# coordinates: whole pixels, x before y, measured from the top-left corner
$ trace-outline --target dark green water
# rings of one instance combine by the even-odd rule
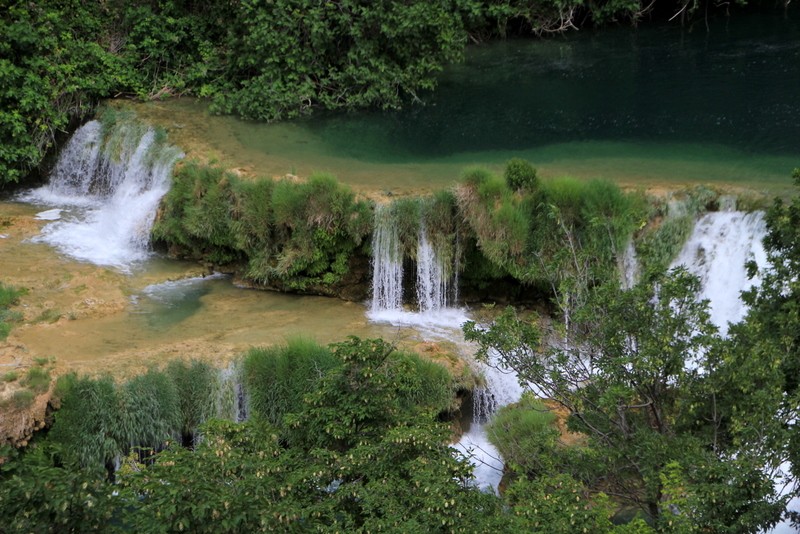
[[[634,28],[622,27],[574,32],[544,40],[516,40],[469,47],[465,63],[449,67],[442,73],[438,90],[423,96],[424,105],[408,105],[403,111],[340,114],[269,125],[207,116],[201,104],[183,101],[161,104],[156,113],[175,113],[177,121],[213,140],[214,148],[235,166],[249,167],[265,174],[301,174],[324,170],[357,187],[403,191],[449,186],[466,166],[477,164],[499,169],[507,159],[517,156],[532,160],[543,176],[601,177],[629,184],[671,184],[702,181],[780,189],[789,185],[791,170],[800,165],[800,7],[785,14],[745,15],[710,21],[708,31],[702,22],[690,30],[676,24]],[[200,117],[200,126],[192,126],[193,117]]]
[[[592,142],[718,145],[746,153],[800,156],[800,17],[750,16],[712,22],[707,32],[702,24],[690,32],[676,25],[635,29],[619,28],[574,33],[544,41],[508,41],[470,49],[467,62],[444,72],[438,92],[428,97],[428,105],[411,107],[403,113],[342,116],[309,122],[307,126],[338,152],[359,159],[392,162],[433,159],[483,151],[522,151],[554,144]]]

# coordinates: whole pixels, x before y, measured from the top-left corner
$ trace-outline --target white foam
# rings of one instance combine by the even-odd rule
[[[741,291],[748,289],[759,282],[758,278],[748,279],[744,263],[753,258],[760,268],[766,265],[766,255],[762,243],[766,230],[762,212],[747,213],[734,211],[709,213],[698,219],[691,236],[674,262],[673,266],[684,265],[689,272],[699,277],[702,285],[700,298],[708,299],[710,304],[710,314],[712,322],[719,327],[722,335],[727,335],[728,324],[741,321],[746,313],[746,307],[740,297]]]
[[[50,221],[59,220],[61,217],[61,212],[64,211],[60,208],[56,208],[44,211],[43,211],[36,214],[34,218],[38,220],[46,220]]]
[[[97,121],[91,121],[78,130],[63,151],[47,185],[20,195],[21,200],[55,207],[39,214],[43,220],[52,220],[33,241],[47,243],[73,258],[126,271],[134,264],[150,257],[149,244],[150,232],[160,200],[169,189],[172,166],[182,155],[178,150],[155,143],[155,131],[123,125],[113,132],[121,152],[113,157],[102,150],[102,128]]]

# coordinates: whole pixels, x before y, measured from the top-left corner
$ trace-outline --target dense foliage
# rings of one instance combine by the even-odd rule
[[[505,519],[494,496],[483,494],[467,485],[468,465],[454,456],[446,443],[449,428],[435,420],[438,413],[448,407],[454,392],[446,370],[411,354],[400,353],[384,341],[351,339],[327,348],[296,340],[286,347],[249,353],[245,369],[245,389],[260,396],[252,398],[254,412],[263,409],[275,376],[292,377],[288,387],[275,392],[285,414],[272,425],[259,416],[244,424],[215,420],[204,427],[202,439],[194,450],[173,446],[153,456],[145,452],[125,457],[113,485],[103,481],[101,466],[135,449],[130,444],[147,444],[154,432],[160,432],[158,451],[171,436],[162,422],[178,427],[180,415],[186,384],[169,385],[170,377],[204,374],[195,364],[172,363],[166,373],[153,371],[119,386],[108,379],[70,378],[60,381],[64,404],[48,437],[2,467],[0,482],[0,517],[5,528],[15,531],[253,532],[258,531],[412,531],[417,532],[496,531]],[[312,360],[321,362],[315,373],[309,374]],[[298,378],[305,374],[312,387]],[[268,368],[284,370],[263,374]],[[135,403],[128,393],[136,391]]]
[[[453,400],[453,382],[444,370],[379,340],[352,339],[326,347],[294,340],[285,347],[251,350],[242,365],[240,379],[251,417],[247,423],[207,420],[214,414],[247,412],[223,407],[222,377],[194,364],[172,363],[165,372],[152,371],[119,385],[110,379],[66,378],[58,386],[63,405],[49,434],[3,465],[0,477],[0,521],[13,531],[57,531],[238,532],[242,531],[539,532],[647,533],[652,532],[759,532],[775,524],[797,487],[796,467],[783,475],[790,493],[782,494],[773,482],[782,465],[798,464],[797,309],[799,198],[788,204],[777,202],[767,213],[769,269],[761,272],[761,283],[745,295],[752,309],[724,338],[710,322],[706,302],[696,300],[699,281],[682,270],[652,272],[631,289],[621,289],[616,279],[588,286],[569,316],[574,327],[546,329],[534,320],[521,320],[511,309],[483,328],[471,322],[464,329],[483,357],[495,349],[503,366],[514,368],[523,383],[548,399],[546,404],[528,397],[499,413],[489,433],[507,458],[510,477],[502,498],[479,492],[469,484],[469,466],[446,445],[451,430],[438,422]],[[176,438],[195,431],[200,424],[202,438],[180,448]],[[581,247],[574,250],[577,259],[596,250]]]
[[[216,167],[189,162],[175,170],[172,187],[162,202],[163,209],[153,229],[154,239],[169,246],[174,254],[220,265],[238,265],[246,278],[263,285],[289,290],[336,294],[332,288],[342,283],[344,277],[351,272],[352,262],[364,257],[362,246],[372,222],[367,202],[356,199],[351,190],[328,175],[316,174],[304,182],[288,178],[276,181],[269,179],[243,180]]]
[[[425,197],[402,197],[379,210],[328,175],[314,174],[306,181],[290,177],[277,180],[240,178],[217,167],[191,162],[179,164],[153,229],[155,241],[177,256],[200,260],[237,273],[257,285],[290,291],[334,295],[354,300],[366,299],[370,245],[368,237],[376,224],[390,225],[396,234],[401,255],[408,261],[416,262],[422,234],[436,252],[446,277],[459,280],[459,289],[475,295],[501,280],[510,286],[509,295],[530,289],[568,312],[585,301],[587,289],[616,274],[628,242],[635,238],[639,258],[645,271],[663,270],[675,256],[692,229],[696,215],[715,202],[717,194],[707,189],[691,190],[653,207],[640,193],[627,193],[608,181],[595,180],[586,182],[568,178],[539,180],[531,163],[517,158],[508,162],[503,178],[481,168],[468,169],[456,187]]]
[[[521,403],[496,419],[502,430],[492,438],[511,460],[512,472],[525,485],[565,477],[578,494],[604,492],[638,513],[660,532],[760,532],[777,523],[789,498],[797,494],[798,437],[798,331],[797,281],[800,274],[798,241],[800,197],[788,205],[779,200],[767,213],[768,234],[764,242],[770,265],[760,271],[751,263],[751,273],[760,275],[761,283],[743,295],[751,307],[745,319],[722,337],[710,321],[706,301],[697,301],[698,279],[681,270],[652,271],[628,291],[614,281],[590,288],[585,303],[574,309],[571,318],[576,328],[549,331],[533,318],[522,319],[509,309],[490,325],[466,324],[466,336],[479,343],[481,357],[486,358],[490,349],[499,352],[502,366],[516,370],[522,383],[557,404],[567,416],[567,429],[548,429],[538,406]],[[794,174],[800,186],[800,170]]]
[[[311,0],[258,0],[199,2],[181,0],[111,1],[46,0],[34,2],[11,0],[0,13],[0,185],[18,181],[40,165],[43,157],[72,122],[91,113],[98,99],[122,96],[153,100],[179,94],[209,97],[217,111],[251,118],[271,120],[302,115],[317,109],[392,108],[421,97],[421,91],[433,88],[442,65],[459,60],[467,43],[510,34],[540,35],[594,23],[638,20],[657,3],[638,0],[605,0],[591,3],[578,0],[410,0],[405,2],[342,0],[321,3]],[[682,19],[702,6],[715,8],[714,2],[661,0],[657,5],[670,15],[680,12]]]
[[[506,273],[524,284],[543,288],[543,293],[553,296],[565,311],[575,307],[585,289],[611,276],[617,271],[617,263],[633,233],[647,221],[646,203],[640,196],[623,192],[618,186],[603,180],[582,181],[566,178],[539,181],[529,163],[516,159],[508,162],[504,179],[480,168],[467,170],[455,190],[458,209],[470,232],[463,236],[474,239],[476,248],[492,265],[495,272]]]

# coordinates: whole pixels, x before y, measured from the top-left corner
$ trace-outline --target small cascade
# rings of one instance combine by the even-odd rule
[[[621,279],[621,285],[623,289],[630,289],[635,285],[638,280],[639,274],[639,267],[633,240],[630,240],[625,249],[623,255],[620,259],[620,264],[619,268]]]
[[[22,200],[56,207],[64,212],[58,220],[45,226],[36,241],[44,242],[77,259],[127,270],[131,264],[149,257],[150,232],[160,200],[169,189],[171,169],[177,160],[184,155],[176,148],[165,144],[154,130],[130,121],[118,123],[106,129],[97,121],[91,121],[77,130],[61,154],[47,185],[23,195]]]
[[[477,387],[472,391],[473,405],[472,404],[473,413],[472,422],[479,424],[487,423],[490,419],[497,409],[497,402],[493,393],[488,389],[484,387]]]
[[[688,271],[700,278],[702,288],[699,297],[710,301],[711,321],[718,326],[723,335],[727,334],[728,324],[738,322],[745,316],[746,308],[740,297],[740,293],[758,283],[757,279],[749,280],[745,267],[746,262],[752,259],[761,267],[766,265],[766,255],[762,243],[766,230],[762,212],[749,213],[736,211],[710,212],[698,220],[691,236],[674,262],[673,266],[684,265]]]
[[[380,205],[375,207],[375,219],[372,246],[372,300],[368,314],[369,319],[375,322],[415,328],[435,337],[448,338],[454,331],[459,332],[461,326],[468,318],[462,309],[450,307],[451,275],[456,269],[446,264],[442,255],[438,251],[422,222],[417,241],[416,295],[418,303],[418,311],[414,312],[403,309],[404,253],[404,248],[398,233],[399,222],[392,205]]]
[[[371,307],[372,312],[395,311],[402,311],[402,304],[403,258],[397,228],[391,216],[391,206],[379,205],[375,207],[375,221],[372,245],[372,264],[373,274],[372,285],[373,295]]]
[[[446,308],[449,286],[449,280],[446,274],[448,270],[441,258],[430,242],[424,225],[421,225],[418,242],[417,255],[417,276],[416,285],[418,306],[421,313],[433,312]]]
[[[486,381],[486,387],[473,389],[473,410],[472,423],[469,429],[454,446],[459,451],[468,456],[474,467],[474,484],[480,488],[497,493],[503,474],[504,462],[498,450],[489,440],[486,427],[497,410],[502,407],[519,401],[523,392],[515,372],[499,369],[499,355],[491,354],[489,364],[479,364]]]

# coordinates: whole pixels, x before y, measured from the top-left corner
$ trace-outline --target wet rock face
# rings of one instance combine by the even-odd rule
[[[28,391],[18,382],[0,384],[0,411],[2,415],[0,419],[0,446],[9,445],[15,447],[25,447],[36,432],[44,428],[51,423],[51,415],[54,408],[51,404],[52,386],[46,391],[34,396],[31,401],[23,392]],[[0,457],[0,464],[4,459]]]

